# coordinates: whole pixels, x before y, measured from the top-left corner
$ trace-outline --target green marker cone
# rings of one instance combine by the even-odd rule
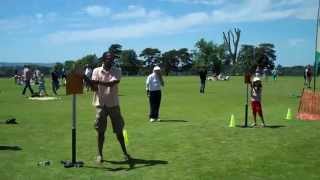
[[[235,127],[235,118],[233,114],[232,113],[230,120],[229,128],[230,127]]]
[[[287,114],[285,119],[287,120],[291,120],[292,118],[292,113],[290,108],[288,108]]]
[[[124,140],[126,145],[128,146],[129,145],[128,136],[127,130],[124,129],[123,132]]]

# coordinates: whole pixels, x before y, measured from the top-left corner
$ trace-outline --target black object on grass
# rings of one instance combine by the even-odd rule
[[[4,123],[9,124],[17,124],[16,119],[14,118],[13,118],[6,120],[6,122]]]

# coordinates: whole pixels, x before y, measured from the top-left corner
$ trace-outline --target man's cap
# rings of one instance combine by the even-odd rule
[[[117,57],[113,54],[109,52],[104,52],[103,55],[98,59],[100,60],[104,60],[104,59],[108,60],[112,60],[116,58]]]
[[[160,70],[162,69],[158,66],[156,66],[152,69],[155,70],[153,71]]]

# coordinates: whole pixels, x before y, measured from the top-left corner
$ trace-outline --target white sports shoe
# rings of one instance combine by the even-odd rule
[[[102,163],[103,161],[103,157],[99,155],[98,155],[96,159],[97,164],[98,163]]]
[[[150,118],[150,122],[155,122],[156,120],[157,119]]]
[[[159,118],[156,120],[160,122],[162,120]]]

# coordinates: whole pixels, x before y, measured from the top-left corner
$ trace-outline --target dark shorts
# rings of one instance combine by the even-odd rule
[[[108,115],[110,117],[114,133],[118,133],[122,132],[123,129],[125,124],[124,125],[124,121],[120,111],[120,107],[118,106],[114,107],[98,106],[96,108],[96,119],[94,124],[94,128],[99,132],[103,133],[106,131],[107,125],[107,119]]]
[[[58,89],[60,85],[59,86],[59,81],[52,81],[52,86],[56,88],[57,89]]]

